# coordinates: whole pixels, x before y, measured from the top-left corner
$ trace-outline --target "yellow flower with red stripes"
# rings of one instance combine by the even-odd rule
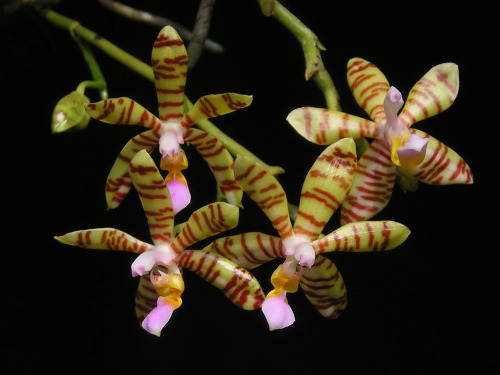
[[[101,228],[76,231],[54,238],[62,243],[91,249],[127,251],[139,254],[131,266],[132,276],[141,276],[136,298],[136,313],[139,321],[145,330],[159,336],[164,325],[168,322],[173,311],[182,304],[181,295],[185,289],[181,271],[183,267],[191,270],[219,289],[236,305],[247,310],[252,310],[260,307],[264,299],[259,283],[249,272],[225,258],[204,250],[186,250],[186,248],[204,239],[235,227],[238,223],[239,209],[233,205],[222,202],[213,203],[194,212],[185,224],[179,234],[174,239],[174,215],[169,190],[165,185],[162,177],[154,162],[146,151],[142,149],[130,161],[130,175],[133,183],[139,194],[147,219],[153,244],[146,243],[114,228]]]
[[[246,269],[252,269],[275,258],[286,259],[270,277],[274,288],[267,296],[262,308],[271,330],[283,328],[293,323],[295,319],[292,311],[286,300],[286,293],[294,293],[300,286],[309,300],[324,317],[335,318],[344,310],[346,303],[346,291],[342,277],[333,262],[321,254],[326,252],[339,251],[360,252],[390,250],[401,244],[409,234],[408,228],[401,224],[390,221],[370,221],[347,224],[323,237],[319,238],[323,229],[333,214],[346,198],[353,182],[357,167],[355,144],[351,138],[345,138],[327,147],[309,171],[303,184],[298,213],[293,225],[290,218],[287,197],[279,182],[260,164],[246,157],[238,156],[235,161],[235,179],[268,217],[279,234],[280,238],[261,233],[246,233],[218,239],[204,249],[226,257]]]
[[[433,137],[419,130],[410,127],[416,122],[435,115],[449,108],[457,96],[459,87],[459,77],[457,64],[447,63],[438,65],[429,70],[412,88],[402,110],[397,114],[403,104],[402,95],[396,88],[390,86],[386,78],[380,70],[371,63],[361,58],[353,58],[348,62],[347,73],[348,84],[358,104],[370,117],[372,121],[338,111],[309,107],[296,108],[288,115],[287,120],[297,132],[310,141],[322,145],[327,145],[345,137],[360,138],[375,138],[358,162],[358,171],[351,190],[341,209],[341,223],[367,220],[382,210],[390,199],[396,178],[396,168],[403,175],[428,184],[444,185],[449,184],[472,184],[472,176],[470,168],[458,154]]]
[[[223,115],[248,106],[253,101],[251,96],[232,93],[206,95],[199,99],[188,112],[184,114],[184,95],[187,71],[187,52],[181,39],[173,27],[167,26],[160,31],[152,50],[152,64],[158,101],[159,116],[157,117],[132,99],[124,97],[104,100],[87,105],[87,112],[94,118],[105,123],[138,125],[148,128],[149,130],[131,139],[121,151],[108,176],[106,186],[106,199],[109,208],[116,208],[127,194],[131,186],[131,180],[128,174],[128,163],[139,150],[145,149],[150,153],[158,144],[163,161],[162,165],[171,173],[166,180],[168,186],[176,192],[173,202],[175,213],[186,206],[190,200],[189,190],[180,168],[175,167],[178,160],[184,157],[181,153],[180,145],[186,142],[192,143],[209,165],[222,192],[229,203],[236,205],[240,203],[242,192],[234,180],[233,159],[224,146],[214,137],[202,131],[192,128],[197,123],[203,120]],[[173,166],[175,170],[168,168]]]

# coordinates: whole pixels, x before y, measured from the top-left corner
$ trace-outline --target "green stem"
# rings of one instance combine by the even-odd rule
[[[76,41],[89,67],[89,69],[93,78],[93,81],[84,81],[89,83],[82,88],[84,89],[87,87],[91,87],[99,89],[101,99],[107,99],[108,95],[106,82],[101,70],[89,46],[83,41],[76,37]]]
[[[41,9],[40,12],[47,20],[57,26],[69,31],[73,35],[78,36],[98,48],[133,71],[150,81],[154,83],[154,77],[152,67],[126,52],[116,46],[96,33],[84,27],[77,21],[61,15],[50,9]],[[261,160],[243,146],[218,129],[215,125],[208,120],[202,120],[196,126],[219,139],[233,156],[240,154],[248,157],[262,164],[273,174],[279,174],[284,172],[281,167],[271,166]],[[193,105],[186,96],[185,99],[191,107]]]
[[[257,0],[265,16],[272,16],[276,19],[295,36],[301,45],[305,58],[306,65],[305,78],[307,80],[312,79],[323,93],[328,108],[334,110],[340,110],[339,96],[332,79],[328,72],[325,68],[321,56],[321,51],[326,49],[320,42],[317,36],[295,16],[276,0]]]

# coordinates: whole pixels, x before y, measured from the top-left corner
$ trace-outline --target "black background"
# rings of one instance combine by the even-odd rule
[[[295,1],[282,2],[316,33],[327,49],[321,56],[338,89],[343,111],[363,117],[348,88],[345,77],[348,58],[359,56],[373,62],[406,97],[413,84],[434,65],[453,61],[460,67],[460,90],[456,102],[445,112],[416,125],[458,152],[472,168],[475,184],[442,187],[421,185],[418,193],[404,193],[397,187],[387,208],[373,219],[390,219],[406,224],[413,232],[404,245],[390,252],[373,254],[329,254],[342,273],[348,292],[348,308],[340,318],[331,322],[319,316],[300,291],[288,298],[298,320],[286,330],[270,332],[261,311],[240,311],[219,292],[189,271],[184,272],[186,288],[182,307],[174,313],[159,339],[146,333],[135,321],[134,300],[137,280],[130,277],[131,254],[87,250],[58,244],[52,237],[72,230],[113,226],[147,242],[150,238],[144,215],[134,190],[118,210],[105,211],[104,179],[124,142],[143,129],[91,122],[86,132],[52,135],[49,128],[54,103],[90,76],[79,50],[66,31],[47,23],[33,12],[21,11],[0,19],[1,50],[0,81],[1,96],[2,206],[1,246],[2,308],[2,373],[39,373],[56,370],[67,373],[211,373],[352,374],[495,373],[498,360],[498,268],[497,191],[498,170],[497,135],[498,77],[493,12],[485,2],[425,1],[419,2]],[[287,172],[279,177],[290,201],[297,204],[304,176],[323,148],[303,140],[284,120],[291,110],[306,105],[321,107],[325,105],[318,87],[304,80],[304,60],[299,44],[275,19],[263,17],[256,1],[219,0],[214,11],[210,36],[225,46],[224,56],[204,52],[197,66],[188,74],[186,94],[193,101],[208,93],[238,92],[255,96],[250,108],[213,120],[222,129],[270,164],[283,166]],[[56,10],[78,21],[147,63],[159,28],[133,23],[104,9],[95,1],[64,1]],[[129,96],[156,113],[155,86],[96,50],[95,54],[106,77],[110,96]],[[193,202],[179,219],[214,199],[214,181],[196,151],[188,149],[190,167],[186,174],[193,192]],[[128,2],[192,27],[196,15],[198,0]],[[245,197],[239,227],[231,233],[253,230],[276,234],[265,216]],[[269,278],[279,260],[253,270],[266,292],[270,290]],[[326,228],[335,229],[339,222],[337,213]],[[93,101],[99,99],[95,91],[87,91]]]

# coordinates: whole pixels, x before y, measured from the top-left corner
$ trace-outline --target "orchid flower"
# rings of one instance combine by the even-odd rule
[[[149,130],[132,138],[121,151],[108,176],[106,186],[106,199],[109,208],[117,208],[127,194],[131,186],[131,180],[128,171],[128,164],[137,151],[144,149],[151,153],[158,144],[162,158],[162,166],[172,174],[165,179],[169,189],[173,189],[174,212],[178,211],[190,202],[190,197],[186,181],[182,175],[181,168],[174,167],[186,156],[181,155],[180,145],[187,141],[195,146],[210,167],[227,201],[237,206],[241,200],[242,192],[234,179],[233,159],[227,150],[215,137],[192,127],[200,121],[229,113],[248,106],[252,101],[252,97],[233,93],[207,95],[198,100],[188,112],[184,114],[184,93],[187,70],[187,53],[183,43],[174,28],[167,26],[160,31],[152,50],[152,64],[158,101],[159,118],[131,99],[123,97],[87,104],[87,111],[94,119],[112,124],[124,124],[141,125]],[[187,162],[182,162],[187,168]]]
[[[262,308],[271,330],[283,328],[293,323],[294,319],[293,313],[286,300],[286,294],[296,292],[300,286],[309,300],[324,317],[335,318],[344,310],[346,303],[346,291],[342,277],[333,262],[320,254],[327,252],[338,251],[361,252],[389,250],[401,244],[409,234],[408,228],[401,224],[390,221],[370,221],[347,224],[323,237],[318,238],[330,218],[346,197],[353,182],[357,167],[355,144],[352,139],[346,138],[338,141],[325,149],[308,172],[302,189],[297,218],[292,226],[285,192],[277,180],[263,166],[245,157],[238,156],[235,161],[235,172],[236,180],[268,217],[279,234],[280,238],[262,233],[246,233],[218,239],[204,249],[226,257],[246,269],[252,269],[275,258],[285,258],[284,262],[276,269],[271,278],[274,288],[267,296]]]
[[[330,144],[344,137],[361,138],[375,138],[359,161],[357,174],[351,190],[341,209],[341,223],[368,220],[383,209],[389,201],[394,185],[397,168],[402,175],[429,184],[443,185],[450,184],[469,184],[473,182],[470,168],[458,154],[433,137],[419,130],[410,128],[414,123],[435,115],[449,108],[458,94],[459,84],[458,68],[456,64],[446,63],[435,66],[424,75],[411,90],[402,111],[398,113],[403,104],[402,94],[395,88],[390,86],[386,78],[379,69],[369,62],[360,58],[354,58],[349,61],[347,69],[347,77],[350,88],[358,104],[363,108],[373,121],[368,120],[341,112],[318,108],[306,107],[296,109],[289,114],[287,119],[297,132],[310,141],[322,145]]]
[[[181,295],[184,290],[181,267],[191,270],[219,289],[236,305],[247,310],[259,308],[264,299],[259,283],[250,273],[234,263],[211,252],[198,250],[186,250],[187,247],[206,238],[236,227],[238,220],[238,208],[227,203],[221,202],[208,205],[194,212],[184,226],[181,232],[174,238],[173,234],[174,222],[173,210],[169,192],[158,169],[147,152],[143,149],[132,158],[130,165],[130,175],[133,183],[139,194],[148,222],[153,244],[146,243],[117,229],[105,228],[76,231],[54,238],[62,243],[91,249],[128,251],[139,255],[131,266],[133,276],[141,275],[135,303],[137,316],[144,329],[151,333],[159,336],[163,327],[168,321],[173,311],[182,304]]]

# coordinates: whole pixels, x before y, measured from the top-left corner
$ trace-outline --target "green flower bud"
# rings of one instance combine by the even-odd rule
[[[84,103],[88,103],[89,99],[84,95],[78,91],[74,91],[63,97],[56,105],[52,115],[52,122],[51,127],[53,133],[61,133],[70,130],[82,130],[86,128],[90,120],[90,117],[85,110]]]

